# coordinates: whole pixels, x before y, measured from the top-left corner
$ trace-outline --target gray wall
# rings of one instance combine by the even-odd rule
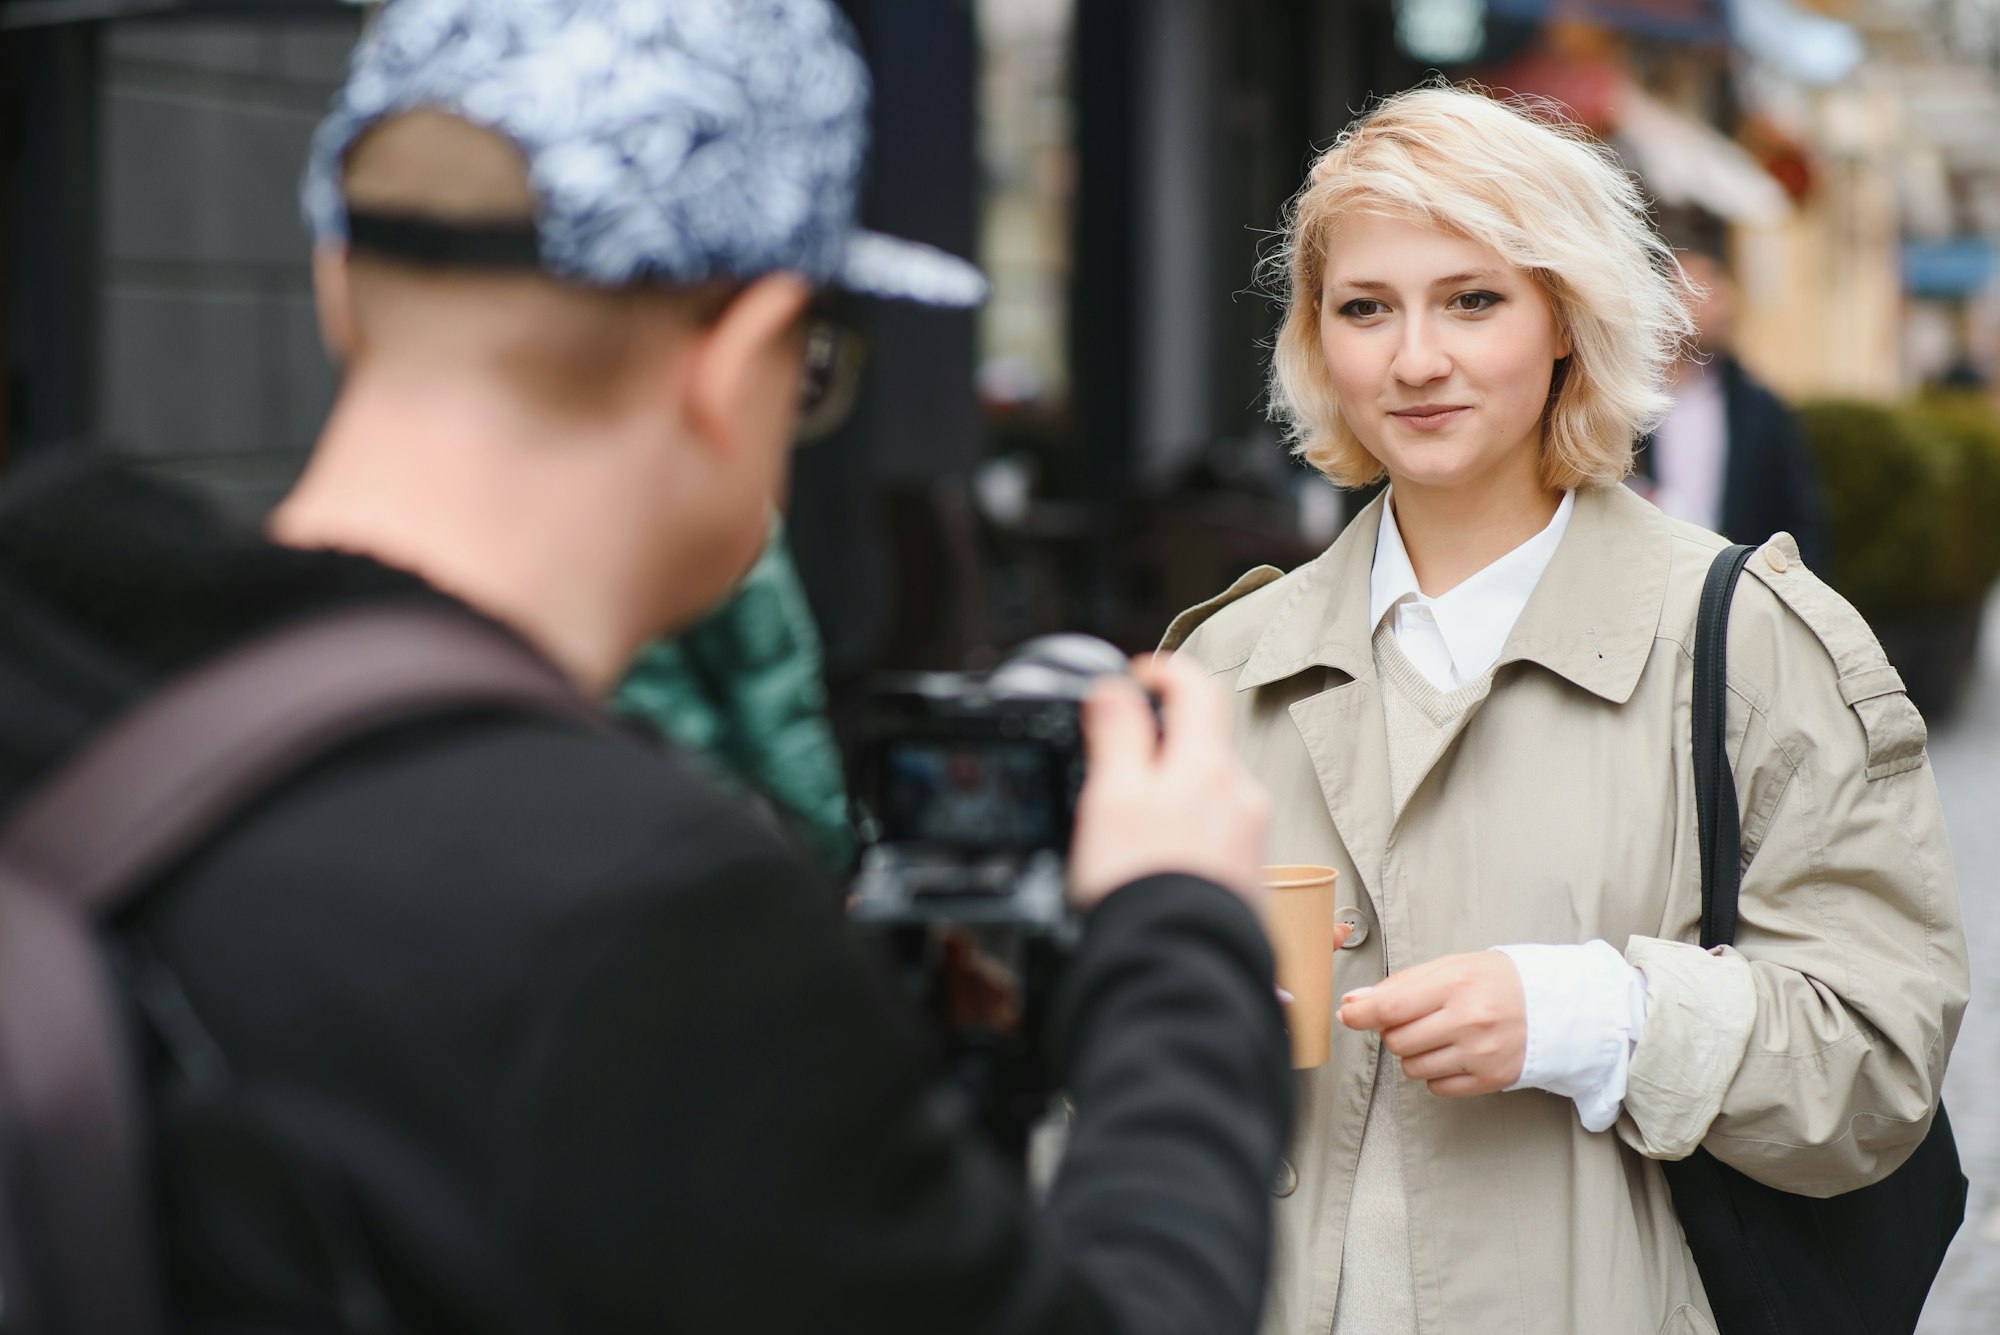
[[[1139,42],[1141,144],[1137,144],[1140,216],[1138,305],[1137,442],[1142,478],[1155,487],[1168,481],[1213,437],[1217,429],[1215,358],[1216,315],[1231,285],[1241,286],[1247,274],[1219,274],[1218,218],[1225,207],[1217,197],[1224,137],[1220,130],[1227,90],[1221,66],[1231,17],[1217,0],[1154,0],[1144,10]]]
[[[98,287],[97,436],[166,472],[200,481],[234,504],[259,509],[275,500],[295,476],[331,402],[336,379],[320,347],[311,301],[307,241],[298,218],[296,186],[312,129],[328,103],[359,30],[359,18],[243,22],[212,20],[127,21],[107,25],[102,33],[97,97],[101,258]]]

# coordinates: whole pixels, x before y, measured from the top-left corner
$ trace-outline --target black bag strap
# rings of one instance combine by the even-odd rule
[[[547,660],[506,631],[446,605],[411,602],[361,604],[301,619],[255,639],[173,681],[112,724],[28,797],[0,831],[0,865],[100,918],[272,784],[343,742],[394,722],[452,709],[511,708],[558,715],[597,728],[607,727],[600,712]]]
[[[1718,553],[1708,572],[1700,599],[1693,655],[1692,716],[1692,750],[1703,901],[1701,944],[1706,950],[1734,940],[1741,875],[1741,850],[1737,795],[1727,752],[1727,711],[1726,654],[1729,611],[1739,578],[1756,547],[1738,544]]]
[[[90,924],[110,914],[276,783],[351,739],[397,722],[460,709],[499,708],[550,714],[604,730],[603,717],[556,668],[518,639],[447,604],[368,603],[303,619],[246,643],[165,686],[109,726],[22,802],[0,830],[0,967],[9,971],[8,996],[33,1000],[0,1013],[0,1126],[8,1161],[0,1170],[9,1194],[0,1213],[0,1263],[8,1328],[80,1335],[161,1335],[168,1325],[160,1280],[143,1096],[104,957],[90,942]]]

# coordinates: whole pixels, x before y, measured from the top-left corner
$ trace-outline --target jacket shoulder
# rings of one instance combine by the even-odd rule
[[[1865,748],[1866,777],[1876,779],[1918,767],[1923,762],[1928,730],[1866,619],[1801,560],[1793,537],[1781,533],[1756,549],[1743,570],[1731,611],[1728,671],[1731,686],[1745,694],[1781,733],[1802,738],[1818,727],[1858,726]],[[1685,646],[1692,653],[1694,609],[1709,562],[1725,545],[1717,538],[1708,547],[1708,560],[1688,563],[1695,596],[1688,606]]]
[[[1170,624],[1160,643],[1160,652],[1185,652],[1214,671],[1246,662],[1262,631],[1305,567],[1287,574],[1272,566],[1262,564],[1243,574],[1222,592],[1179,613]]]

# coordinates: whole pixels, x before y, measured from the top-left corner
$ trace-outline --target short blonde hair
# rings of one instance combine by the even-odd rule
[[[1320,345],[1320,309],[1328,233],[1343,218],[1360,215],[1403,217],[1486,246],[1531,276],[1548,297],[1572,353],[1558,368],[1544,420],[1541,475],[1548,486],[1563,489],[1618,482],[1630,471],[1635,439],[1656,424],[1669,405],[1663,377],[1692,334],[1689,281],[1649,220],[1646,199],[1613,155],[1548,106],[1521,100],[1502,102],[1463,88],[1427,86],[1388,98],[1351,125],[1313,164],[1306,184],[1284,211],[1282,246],[1272,260],[1284,277],[1284,318],[1274,347],[1269,405],[1296,453],[1341,486],[1364,486],[1384,473],[1342,416]]]

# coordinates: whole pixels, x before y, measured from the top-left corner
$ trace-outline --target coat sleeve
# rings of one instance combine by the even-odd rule
[[[1730,633],[1730,732],[1746,856],[1735,945],[1708,952],[1684,942],[1635,937],[1626,954],[1648,976],[1648,1015],[1634,1058],[1619,1134],[1643,1154],[1682,1158],[1698,1145],[1749,1176],[1781,1189],[1819,1197],[1856,1189],[1892,1173],[1921,1142],[1936,1109],[1943,1072],[1969,994],[1966,949],[1941,807],[1927,756],[1923,724],[1862,618],[1808,572],[1756,560],[1740,591]]]
[[[1233,897],[1206,883],[1168,876],[1119,890],[1094,915],[1062,998],[1067,1082],[1080,1108],[1068,1159],[1044,1210],[1029,1207],[1015,1173],[980,1141],[963,1100],[938,1082],[922,1045],[808,872],[776,851],[733,857],[630,922],[599,924],[568,952],[574,981],[519,1121],[518,1244],[555,1296],[567,1329],[612,1333],[681,1329],[776,1335],[818,1329],[900,1332],[1250,1332],[1261,1300],[1270,1180],[1288,1117],[1289,1079],[1268,954],[1253,918]]]

